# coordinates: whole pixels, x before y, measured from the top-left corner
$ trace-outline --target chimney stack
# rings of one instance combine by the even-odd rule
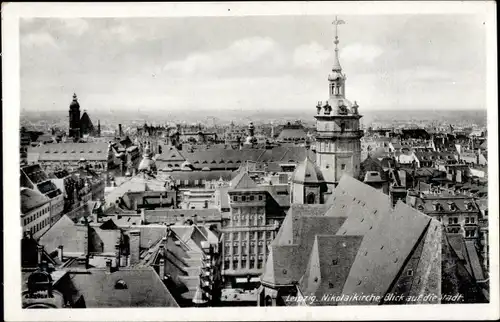
[[[136,265],[140,260],[140,230],[133,230],[129,232],[130,239],[129,237],[130,259],[129,265]]]
[[[117,269],[117,271],[120,266],[120,245],[121,244],[117,243],[115,245],[115,265]]]
[[[112,273],[112,261],[111,259],[107,259],[106,261],[106,265],[107,271],[108,273]]]
[[[163,281],[165,277],[165,260],[166,259],[162,258],[159,261],[159,275],[161,280]]]
[[[37,248],[37,263],[38,265],[42,264],[43,253],[44,251],[44,246],[40,245],[38,245]]]
[[[58,252],[58,258],[60,262],[63,262],[63,245],[59,245],[57,250]]]

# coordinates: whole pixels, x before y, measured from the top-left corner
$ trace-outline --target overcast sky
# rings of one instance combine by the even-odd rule
[[[83,19],[22,19],[20,24],[21,60],[21,109],[26,110],[67,110],[73,93],[77,93],[82,108],[89,111],[126,109],[131,111],[155,109],[206,111],[217,109],[269,109],[311,110],[314,114],[316,102],[328,98],[328,76],[333,60],[333,29],[331,16],[269,16],[265,17],[226,17]],[[485,27],[480,16],[466,15],[404,15],[379,16],[342,16],[346,23],[340,26],[340,61],[347,76],[346,97],[352,101],[357,100],[361,110],[419,108],[456,109],[485,109]]]

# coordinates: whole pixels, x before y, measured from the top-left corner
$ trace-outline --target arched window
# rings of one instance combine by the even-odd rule
[[[306,203],[309,204],[314,204],[315,202],[315,194],[311,192],[311,193],[308,194],[306,199]]]

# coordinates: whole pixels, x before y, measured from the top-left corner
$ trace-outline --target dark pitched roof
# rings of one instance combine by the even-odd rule
[[[301,280],[300,285],[301,292],[305,295],[315,295],[318,300],[313,303],[315,305],[332,305],[332,301],[321,301],[323,295],[327,294],[336,296],[341,295],[346,280],[356,257],[359,248],[363,238],[362,236],[345,236],[323,235],[316,235],[312,250],[305,273]]]
[[[30,189],[26,188],[22,188],[20,193],[21,195],[21,214],[25,214],[29,212],[34,209],[42,206],[50,201],[49,198],[42,194],[37,191]]]
[[[76,288],[84,297],[85,303],[88,308],[135,307],[179,307],[174,298],[160,279],[157,273],[151,267],[142,267],[140,268],[120,268],[120,270],[110,273],[105,270],[92,269],[83,274],[72,274],[72,282]],[[116,283],[119,282],[127,287],[124,289],[120,289],[116,287]]]

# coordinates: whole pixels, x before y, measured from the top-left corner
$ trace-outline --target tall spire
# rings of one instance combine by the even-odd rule
[[[338,38],[338,25],[343,24],[345,24],[345,21],[341,20],[338,19],[337,16],[336,16],[334,21],[331,23],[335,25],[335,41],[334,39],[335,48],[334,63],[332,69],[332,71],[340,71],[342,70],[339,59],[338,48],[339,41]]]

